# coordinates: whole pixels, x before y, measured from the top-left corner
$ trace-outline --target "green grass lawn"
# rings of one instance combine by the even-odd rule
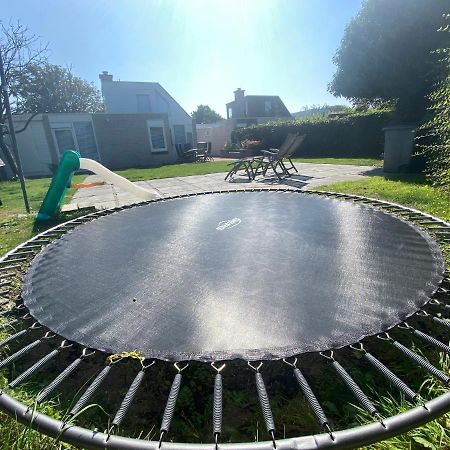
[[[369,158],[293,158],[293,161],[301,163],[327,164],[352,165],[370,166],[383,167],[383,160],[379,159]]]
[[[32,214],[26,214],[19,181],[0,181],[0,199],[3,203],[0,207],[0,255],[13,248],[20,243],[33,236],[33,232],[34,218],[46,193],[51,181],[50,177],[40,179],[26,180],[27,191]],[[73,178],[74,183],[80,182],[86,177],[83,175],[78,175]],[[67,199],[73,194],[74,190],[70,189],[67,194]],[[63,214],[62,218],[66,217]]]
[[[405,206],[417,209],[436,216],[450,222],[450,197],[430,185],[422,175],[402,174],[396,175],[377,176],[358,181],[344,181],[326,185],[318,186],[318,190],[332,191],[366,196],[401,204]]]

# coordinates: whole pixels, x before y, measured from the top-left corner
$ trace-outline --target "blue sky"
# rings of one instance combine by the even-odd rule
[[[50,44],[49,62],[65,66],[72,65],[73,73],[100,86],[97,74],[106,69],[117,79],[128,81],[158,81],[189,113],[199,104],[207,104],[225,116],[225,103],[233,100],[233,91],[239,86],[249,94],[279,95],[291,112],[299,111],[305,104],[346,103],[341,99],[336,99],[326,91],[334,70],[332,57],[338,47],[345,27],[359,9],[362,0],[73,0],[21,0],[5,1],[0,13],[1,20],[18,19]]]

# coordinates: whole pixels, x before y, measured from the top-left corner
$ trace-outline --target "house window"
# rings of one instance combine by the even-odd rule
[[[67,150],[77,150],[75,143],[75,139],[73,133],[72,128],[63,128],[59,129],[55,129],[54,132],[58,148],[60,155],[61,155]]]
[[[79,151],[82,157],[88,158],[90,159],[99,160],[98,152],[92,124],[89,120],[84,122],[74,122],[73,124]]]
[[[271,116],[272,114],[272,102],[267,100],[264,103],[264,107],[265,115],[267,116]]]
[[[164,129],[164,125],[163,121],[153,120],[147,121],[147,122],[147,124],[149,133],[151,149],[152,153],[168,152],[165,136]]]
[[[146,113],[151,112],[150,96],[147,94],[138,94],[136,95],[137,103],[137,111],[140,113]]]
[[[173,126],[174,132],[174,140],[175,144],[183,144],[183,146],[186,142],[185,126],[183,125],[175,125]]]
[[[229,118],[231,119],[233,115],[233,112],[232,107],[228,107],[228,118]]]

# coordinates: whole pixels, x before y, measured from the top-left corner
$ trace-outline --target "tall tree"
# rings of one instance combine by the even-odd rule
[[[93,84],[73,75],[70,70],[57,65],[53,65],[47,63],[36,65],[29,65],[20,78],[16,79],[12,86],[11,92],[16,98],[16,113],[39,113],[62,112],[96,112],[104,110],[101,94]]]
[[[406,120],[420,120],[426,109],[426,97],[431,91],[436,80],[440,76],[434,70],[435,57],[431,51],[442,47],[446,37],[436,31],[442,22],[442,15],[448,11],[448,3],[442,0],[365,0],[360,11],[352,20],[346,29],[339,48],[333,60],[338,68],[329,86],[329,91],[337,96],[343,96],[357,103],[396,103],[399,118]]]
[[[47,45],[43,44],[37,35],[30,33],[27,27],[18,22],[11,22],[7,23],[0,21],[0,49],[3,57],[5,81],[6,86],[1,86],[4,88],[13,84],[23,77],[25,73],[31,65],[39,65],[46,61],[47,53]],[[17,156],[11,152],[4,138],[8,133],[8,128],[6,124],[7,118],[5,114],[5,102],[0,94],[0,147],[4,155],[8,165],[16,176],[18,172],[16,160]],[[15,97],[10,97],[12,109],[15,110]]]
[[[213,123],[224,119],[221,115],[212,109],[207,105],[198,105],[197,110],[193,111],[191,115],[194,119],[196,124],[207,123]]]

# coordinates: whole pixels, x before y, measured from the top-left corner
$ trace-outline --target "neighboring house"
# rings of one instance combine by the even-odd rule
[[[105,107],[107,113],[150,113],[167,114],[173,143],[187,145],[191,146],[196,143],[196,133],[195,124],[192,118],[171,96],[158,82],[144,82],[114,81],[113,76],[106,71],[99,75]]]
[[[237,119],[248,124],[254,124],[258,123],[258,119],[265,118],[291,118],[291,115],[279,96],[251,95],[245,95],[245,91],[239,88],[234,92],[235,100],[226,104],[227,112],[227,119]]]
[[[227,114],[227,119],[210,124],[197,124],[197,137],[198,141],[212,142],[212,155],[220,155],[227,140],[230,140],[231,133],[235,128],[246,127],[251,125],[265,123],[271,121],[292,120],[293,118],[279,96],[253,95],[246,95],[244,90],[239,88],[234,92],[235,100],[226,104]]]
[[[53,113],[51,114],[40,114],[34,117],[25,131],[16,134],[17,143],[24,173],[28,177],[48,176],[52,174],[65,150],[72,149],[76,150],[84,157],[97,160],[110,169],[120,169],[155,166],[175,162],[178,156],[173,145],[167,114],[145,113],[140,114],[76,113]],[[30,115],[13,115],[14,128],[18,130],[23,128]],[[11,172],[7,169],[5,176],[10,178]]]
[[[80,152],[81,156],[97,160],[110,169],[124,169],[134,167],[147,167],[176,162],[178,158],[174,143],[192,147],[196,142],[196,129],[192,118],[162,87],[159,83],[113,81],[113,76],[104,71],[100,76],[106,113],[63,113],[41,114],[34,117],[24,132],[17,134],[18,147],[25,176],[34,177],[51,175],[65,149],[74,149]],[[30,115],[13,116],[15,130],[22,129]],[[3,170],[6,177],[11,176],[11,170]]]

